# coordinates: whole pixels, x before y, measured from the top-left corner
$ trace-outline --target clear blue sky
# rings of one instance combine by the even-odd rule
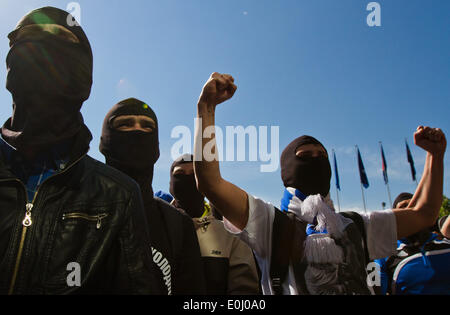
[[[370,182],[370,188],[365,191],[368,209],[381,209],[381,201],[389,201],[382,177],[379,141],[383,142],[388,165],[392,198],[401,192],[415,190],[406,159],[404,140],[408,139],[420,178],[426,154],[413,144],[413,132],[419,124],[441,127],[446,133],[450,133],[450,1],[434,0],[412,0],[380,1],[382,27],[369,28],[366,23],[368,0],[308,0],[231,0],[227,1],[181,0],[81,0],[81,23],[91,42],[94,54],[94,83],[91,96],[82,109],[85,120],[94,135],[90,155],[102,161],[98,146],[103,118],[109,108],[122,99],[130,97],[141,98],[152,106],[160,121],[160,139],[162,155],[155,172],[154,189],[168,191],[170,159],[170,150],[176,139],[171,139],[171,130],[178,125],[187,125],[193,130],[196,100],[206,79],[214,71],[229,73],[235,77],[239,89],[232,101],[218,107],[217,122],[218,126],[280,126],[280,152],[292,139],[308,133],[322,141],[330,153],[335,148],[338,159],[342,191],[339,195],[343,209],[362,209],[362,199],[354,145],[359,144]],[[274,173],[259,173],[260,162],[224,162],[221,168],[223,176],[253,194],[278,205],[283,189],[279,170]],[[50,5],[65,9],[70,1],[3,0],[0,13],[0,57],[5,60],[8,50],[7,35],[23,15],[35,8]],[[0,92],[0,117],[4,122],[11,114],[11,96],[4,87]],[[446,171],[444,193],[450,195],[450,173]],[[4,66],[0,73],[0,86],[5,87],[6,70]],[[445,165],[449,170],[450,160],[447,154]],[[333,177],[332,198],[336,197]]]

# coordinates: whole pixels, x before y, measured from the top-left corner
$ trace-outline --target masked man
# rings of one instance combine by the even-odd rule
[[[203,137],[205,129],[214,126],[216,106],[231,98],[237,89],[232,76],[213,73],[205,85],[199,99],[197,108],[202,127],[197,126],[195,141],[196,152],[194,162],[198,188],[226,218],[225,226],[238,235],[252,248],[257,258],[262,274],[262,288],[264,294],[370,294],[369,287],[365,280],[365,262],[389,256],[395,252],[398,239],[408,236],[434,224],[437,218],[442,200],[443,184],[443,160],[446,148],[446,140],[442,130],[419,126],[414,136],[416,144],[427,152],[427,159],[422,179],[410,203],[407,208],[372,212],[368,214],[351,214],[344,216],[335,213],[329,194],[331,174],[327,151],[320,142],[311,137],[302,137],[293,141],[284,151],[281,158],[281,174],[286,189],[282,203],[283,213],[270,204],[250,195],[221,177],[217,155],[217,150],[208,153],[216,155],[216,159],[201,155],[215,143],[215,136]]]
[[[398,247],[396,253],[390,257],[383,259],[376,260],[375,262],[380,265],[380,271],[381,287],[380,294],[385,295],[450,295],[450,275],[447,268],[450,264],[450,240],[445,238],[441,239],[439,231],[439,221],[434,225],[398,241]],[[411,193],[401,193],[395,200],[392,208],[397,209],[407,208],[413,196]]]
[[[10,50],[6,60],[8,72],[7,87],[13,97],[13,114],[1,128],[0,153],[0,283],[0,293],[19,294],[102,294],[106,293],[143,294],[160,293],[156,288],[148,232],[144,224],[145,216],[139,190],[136,184],[126,176],[87,156],[92,135],[83,122],[80,108],[89,95],[91,90],[93,58],[89,41],[80,26],[66,24],[73,19],[67,12],[51,7],[46,7],[32,11],[20,20],[15,30],[9,34]]]
[[[106,116],[104,121],[100,146],[100,150],[106,159],[106,163],[133,178],[139,185],[142,193],[153,245],[152,249],[154,262],[160,271],[159,276],[161,286],[165,294],[182,295],[195,295],[204,294],[204,275],[201,263],[200,251],[193,224],[189,217],[181,213],[159,198],[154,198],[152,186],[154,165],[160,157],[158,131],[158,120],[152,109],[142,101],[132,98],[122,101],[115,105]]]
[[[257,268],[252,251],[246,244],[224,229],[223,223],[212,216],[209,204],[205,203],[204,197],[197,189],[193,168],[193,155],[185,154],[172,163],[170,181],[170,192],[174,198],[173,205],[187,213],[193,219],[201,251],[207,286],[207,294],[214,295],[252,295],[259,294],[259,281]]]

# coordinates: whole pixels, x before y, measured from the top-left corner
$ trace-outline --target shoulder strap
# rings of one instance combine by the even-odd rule
[[[366,266],[370,261],[370,258],[368,250],[367,241],[367,236],[364,221],[362,217],[358,213],[354,212],[340,212],[339,214],[353,221],[357,227],[362,237],[363,241],[364,253],[366,262]]]
[[[302,221],[298,220],[293,213],[288,213],[288,216],[294,224],[293,245],[291,251],[291,263],[293,268],[293,272],[295,277],[298,294],[303,295],[310,295],[306,285],[305,274],[307,266],[307,263],[302,260],[304,253],[304,246],[307,236],[306,229],[307,231],[307,223]]]
[[[407,253],[402,250],[397,250],[397,254],[389,257],[386,261],[386,265],[387,283],[387,293],[392,294],[393,294],[393,277],[395,270],[400,262],[406,258],[410,255],[402,257],[398,255],[402,252],[406,254]]]
[[[294,226],[293,220],[285,214],[276,208],[275,209],[275,215],[273,224],[272,239],[272,251],[270,267],[270,275],[273,289],[276,295],[282,295],[282,284],[286,278],[289,266],[292,246],[293,242]]]

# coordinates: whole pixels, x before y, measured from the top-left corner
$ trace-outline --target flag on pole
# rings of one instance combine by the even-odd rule
[[[383,147],[381,141],[380,143],[381,152],[382,160],[382,170],[384,179],[388,194],[390,205],[392,208],[392,201],[389,186],[388,176],[387,171],[387,164],[385,156]]]
[[[339,191],[341,190],[340,186],[339,173],[338,175],[337,161],[336,156],[334,151],[333,150],[334,160],[334,168],[335,172],[336,186]]]
[[[381,143],[380,142],[381,147],[382,163],[382,170],[385,184],[386,184],[387,186],[388,182],[387,165],[385,156],[383,147]]]
[[[409,163],[411,168],[412,180],[415,181],[416,181],[416,172],[414,164],[414,162],[409,146],[407,142],[407,140],[405,140],[406,147],[407,153],[407,159]]]
[[[358,162],[360,175],[361,183],[363,186],[363,187],[367,189],[369,187],[369,183],[366,172],[364,166],[359,149],[357,146]]]

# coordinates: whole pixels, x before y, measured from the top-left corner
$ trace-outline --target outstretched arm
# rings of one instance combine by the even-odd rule
[[[438,217],[443,195],[443,178],[444,168],[443,163],[446,147],[446,139],[444,133],[439,129],[419,126],[414,136],[415,144],[427,151],[427,157],[422,178],[414,195],[411,201],[406,209],[394,209],[397,221],[397,233],[399,239],[409,236],[424,229],[433,225]]]
[[[232,97],[237,89],[232,76],[215,72],[211,76],[204,86],[197,105],[198,115],[195,138],[194,167],[198,189],[204,194],[226,219],[239,229],[244,229],[248,220],[248,197],[246,192],[221,177],[218,158],[215,134],[214,130],[215,122],[215,114],[216,106],[224,102]]]

